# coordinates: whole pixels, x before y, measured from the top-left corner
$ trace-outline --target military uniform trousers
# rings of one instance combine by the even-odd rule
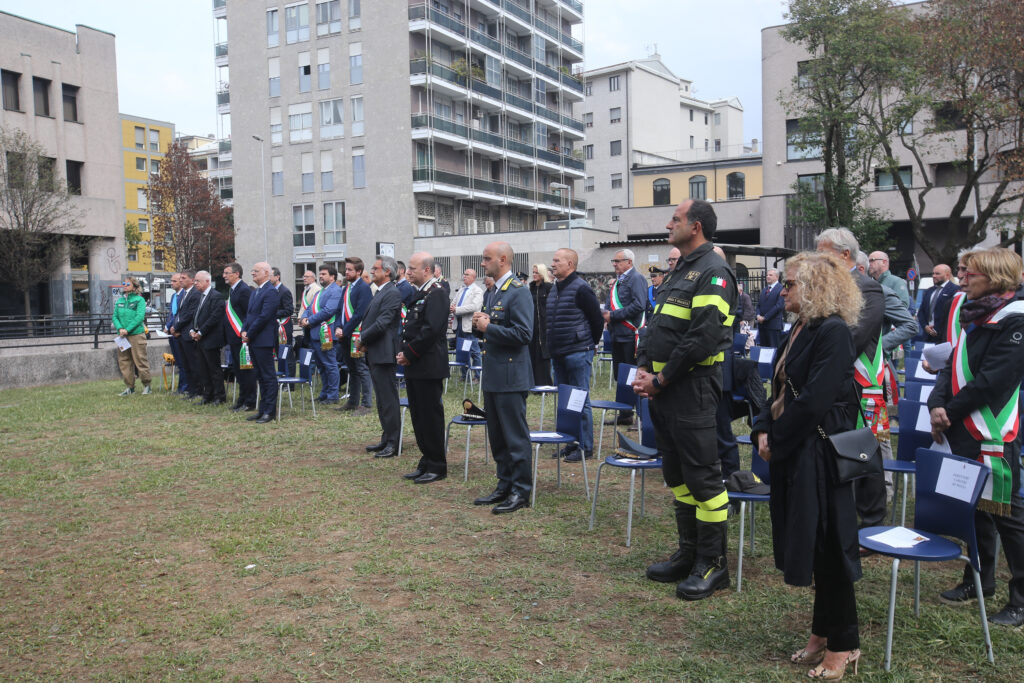
[[[416,468],[426,473],[447,474],[447,466],[445,450],[445,433],[444,410],[442,399],[444,379],[414,379],[407,376],[405,380],[411,418],[417,445],[422,455]]]
[[[489,441],[496,466],[499,490],[517,491],[524,495],[528,495],[532,488],[532,467],[531,446],[526,418],[526,401],[528,392],[484,392],[484,408],[487,415],[487,429]]]

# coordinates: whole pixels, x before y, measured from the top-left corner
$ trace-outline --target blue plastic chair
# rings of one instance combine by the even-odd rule
[[[531,494],[531,506],[535,505],[540,444],[566,445],[575,443],[578,445],[582,427],[582,411],[569,410],[568,405],[573,391],[585,391],[581,388],[563,384],[558,386],[558,402],[555,431],[549,437],[546,432],[530,432],[530,441],[534,444],[533,471]],[[581,458],[582,462],[587,496],[590,497],[586,458]],[[562,459],[557,458],[557,483],[560,488],[560,472]]]
[[[980,576],[980,567],[974,519],[977,503],[990,472],[989,468],[975,461],[922,448],[916,451],[917,471],[914,532],[927,538],[910,548],[896,548],[869,538],[895,527],[880,526],[860,529],[859,542],[862,547],[893,558],[884,667],[886,671],[890,671],[898,568],[901,559],[914,560],[914,615],[918,618],[920,610],[920,562],[940,562],[958,560],[968,562],[972,569],[988,661],[994,664],[994,656],[990,637]],[[976,476],[973,488],[964,491],[967,501],[936,491],[940,472],[943,467],[952,467],[959,474]],[[967,554],[963,554],[961,545],[940,536],[951,536],[967,544]]]
[[[745,357],[746,355],[746,344],[748,337],[748,335],[741,333],[736,333],[733,337],[733,341],[731,350],[734,355]]]
[[[768,381],[772,378],[774,360],[776,349],[772,347],[753,346],[750,350],[750,358],[758,361],[759,375],[763,381]]]
[[[284,393],[288,394],[290,409],[293,408],[292,391],[280,391],[284,387],[290,388],[296,386],[308,386],[310,394],[313,416],[316,417],[316,402],[314,392],[311,366],[313,365],[312,356],[312,350],[308,348],[300,349],[298,366],[299,376],[293,377],[278,375],[277,380],[279,386],[276,419],[280,420],[281,405]],[[278,360],[280,366],[285,364],[287,358],[283,357]],[[302,403],[304,410],[304,395],[299,389]],[[284,350],[288,347],[280,347]],[[284,373],[288,372],[285,367]]]
[[[400,413],[401,417],[400,422],[400,431],[397,455],[401,456],[404,443],[404,419],[409,406],[409,401],[407,397],[400,397],[399,401],[400,403]]]
[[[637,410],[640,417],[640,443],[646,450],[646,454],[652,459],[646,460],[620,457],[616,455],[607,456],[598,468],[595,484],[595,490],[592,500],[589,528],[592,532],[594,527],[601,475],[604,466],[630,470],[630,484],[627,514],[626,548],[631,546],[631,531],[633,515],[635,483],[637,470],[641,473],[641,496],[640,517],[645,515],[645,483],[646,471],[661,468],[663,462],[657,455],[655,432],[650,416],[648,398],[642,398],[637,403]]]
[[[637,366],[620,363],[617,379],[615,400],[611,401],[605,400],[591,400],[591,410],[601,410],[601,418],[597,424],[599,429],[598,448],[596,452],[599,458],[602,453],[603,445],[604,421],[607,411],[612,410],[618,411],[635,409],[637,401],[637,396],[629,382],[631,373],[634,377]]]
[[[553,385],[538,385],[530,388],[529,391],[532,394],[541,396],[541,405],[538,431],[543,431],[546,403],[546,395],[558,393],[558,387]]]
[[[470,450],[470,439],[473,427],[483,426],[485,429],[484,445],[485,463],[489,452],[488,439],[486,433],[487,419],[472,419],[466,418],[461,414],[453,416],[448,424],[445,437],[445,453],[447,457],[450,436],[450,432],[453,425],[466,427],[465,459],[464,468],[464,482],[468,480],[468,473]]]
[[[768,503],[770,499],[770,494],[759,494],[727,491],[730,503],[738,502],[740,507],[739,514],[739,533],[737,575],[737,593],[742,591],[742,575],[744,552],[744,545],[747,504],[750,503],[750,551],[755,552],[755,503]],[[770,485],[769,469],[768,464],[757,453],[755,448],[752,456],[751,471],[766,484]]]
[[[611,349],[612,343],[610,331],[606,329],[603,333],[601,347],[601,349],[598,354],[597,361],[594,365],[595,378],[600,375],[600,367],[601,363],[608,363],[609,369],[609,382],[608,386],[609,390],[612,388],[613,374],[611,368],[614,368]],[[592,386],[596,383],[592,380],[591,384]]]
[[[910,359],[905,362],[906,370],[906,381],[913,381],[928,384],[935,384],[937,376],[929,373],[920,367],[922,361],[921,357],[916,359]]]
[[[927,448],[932,444],[932,438],[931,433],[918,431],[916,427],[920,411],[928,412],[928,405],[907,399],[902,399],[898,406],[898,413],[900,425],[900,430],[895,460],[887,460],[883,462],[883,467],[887,471],[902,475],[903,485],[902,501],[901,524],[905,524],[909,484],[909,479],[916,474],[915,456],[918,449]],[[895,523],[897,504],[894,496],[891,523]]]

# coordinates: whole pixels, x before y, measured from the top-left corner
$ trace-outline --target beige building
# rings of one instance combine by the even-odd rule
[[[48,285],[32,293],[32,312],[67,316],[74,310],[111,311],[111,285],[118,283],[129,268],[125,258],[123,184],[116,70],[115,40],[112,34],[81,25],[71,32],[0,11],[0,75],[2,79],[2,106],[0,110],[0,128],[22,130],[41,144],[54,159],[61,176],[66,178],[75,204],[83,213],[80,237],[90,238],[86,262],[87,270],[72,277],[73,265],[69,259],[52,277]],[[9,301],[12,297],[0,295],[0,301]],[[73,289],[81,293],[77,303]]]

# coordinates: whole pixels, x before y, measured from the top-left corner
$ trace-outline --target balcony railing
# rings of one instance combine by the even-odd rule
[[[575,130],[582,132],[585,127],[583,122],[579,120],[574,119],[568,116],[562,115],[561,120],[562,125],[566,126]]]
[[[503,45],[503,54],[508,58],[528,68],[533,69],[533,60],[527,55],[508,45]]]
[[[468,130],[466,126],[444,118],[427,114],[417,114],[412,117],[412,124],[413,128],[428,127],[444,132],[450,133],[464,138],[468,137]]]
[[[471,129],[472,138],[476,141],[491,145],[500,148],[504,148],[505,139],[499,135],[489,132],[475,129]]]
[[[471,87],[473,91],[493,98],[500,101],[502,98],[501,90],[478,80],[474,79],[471,84]]]
[[[505,146],[507,150],[528,156],[533,157],[535,152],[535,148],[528,144],[518,140],[506,138],[505,141]]]
[[[567,86],[570,88],[582,93],[583,91],[583,85],[580,80],[570,75],[563,72],[560,76],[562,84]]]
[[[511,0],[502,0],[502,6],[505,10],[529,24],[531,23],[531,15],[530,10]]]
[[[218,146],[220,153],[226,153],[231,152],[232,148],[232,144],[230,139],[225,140],[220,140]]]
[[[528,100],[510,93],[506,92],[503,95],[506,103],[520,108],[532,113],[533,111],[533,103]]]
[[[416,74],[429,73],[442,79],[461,86],[462,87],[467,87],[467,78],[459,74],[450,68],[435,62],[429,62],[424,58],[410,60],[410,73],[414,75]]]
[[[578,52],[582,53],[583,49],[582,43],[573,38],[569,35],[564,33],[560,33],[560,42],[565,45],[573,49]]]
[[[534,109],[539,116],[559,124],[561,118],[558,112],[548,109],[542,105],[536,104]]]
[[[560,74],[558,70],[537,61],[535,64],[535,68],[538,72],[558,81]]]
[[[214,9],[218,9],[226,6],[226,0],[213,0],[213,7]]]
[[[215,45],[215,57],[226,57],[228,54],[228,43],[224,42]]]
[[[474,29],[469,30],[471,41],[489,48],[499,53],[501,52],[501,43],[497,40],[483,33]]]
[[[504,137],[493,132],[472,128],[445,118],[427,113],[412,114],[411,121],[412,129],[427,128],[440,131],[486,144],[530,157],[535,157],[554,164],[560,164],[576,170],[584,170],[584,162],[554,150],[539,149],[526,142]]]
[[[583,14],[583,4],[575,0],[560,0],[565,4],[574,9],[578,13]]]
[[[424,181],[441,183],[466,188],[471,187],[470,178],[464,175],[447,171],[440,170],[433,167],[422,167],[413,169],[413,181]]]
[[[584,162],[580,160],[575,159],[571,157],[562,155],[562,161],[563,165],[578,170],[584,170]]]
[[[218,105],[229,104],[230,100],[230,96],[229,92],[226,91],[222,92],[218,92],[216,95]]]
[[[474,189],[489,192],[491,193],[504,195],[506,191],[506,186],[502,183],[480,178],[474,178],[472,180],[472,185]]]
[[[426,5],[414,5],[409,7],[408,12],[408,16],[410,20],[418,20],[428,17],[431,22],[444,27],[453,32],[463,36],[467,36],[467,28],[465,24],[440,11],[430,8],[428,13]]]
[[[556,40],[559,38],[560,32],[558,29],[544,21],[539,16],[533,16],[533,25],[543,33]]]
[[[560,155],[556,152],[549,151],[547,150],[537,149],[536,154],[538,158],[552,163],[557,164],[561,163]]]

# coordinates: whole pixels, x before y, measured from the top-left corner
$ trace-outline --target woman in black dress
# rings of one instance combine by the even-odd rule
[[[534,384],[544,386],[552,384],[550,353],[547,347],[547,309],[547,298],[552,286],[552,278],[546,265],[542,264],[534,264],[532,268],[532,278],[529,287],[534,306],[533,334],[529,346],[534,378]]]

